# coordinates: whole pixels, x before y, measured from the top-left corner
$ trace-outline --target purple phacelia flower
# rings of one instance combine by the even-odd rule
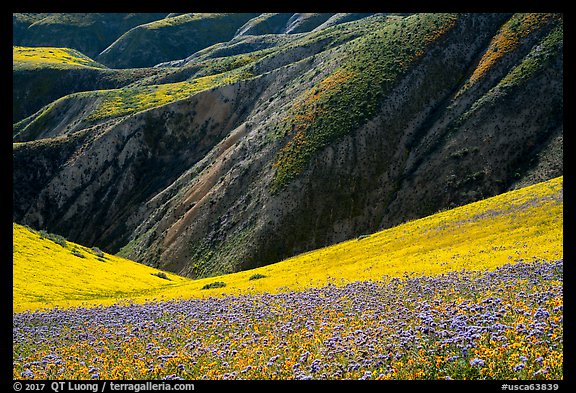
[[[485,363],[484,360],[478,358],[474,358],[474,359],[470,361],[470,365],[473,366],[477,366],[481,367],[484,366]]]
[[[370,371],[365,371],[362,377],[359,378],[359,380],[364,380],[368,379],[372,376],[372,372]]]
[[[25,378],[34,378],[35,374],[30,370],[24,370],[20,375]]]
[[[547,318],[550,316],[549,312],[541,308],[538,308],[534,315],[534,318],[543,319]]]
[[[520,363],[515,366],[514,365],[513,371],[516,372],[517,372],[521,370],[525,367],[525,364],[524,363]]]

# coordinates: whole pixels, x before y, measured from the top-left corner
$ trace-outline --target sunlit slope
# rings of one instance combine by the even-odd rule
[[[461,269],[477,270],[490,269],[509,263],[542,259],[555,260],[563,258],[563,176],[548,181],[406,223],[377,233],[297,256],[278,263],[238,273],[197,280],[188,280],[169,275],[173,281],[162,280],[151,275],[155,270],[115,257],[104,263],[97,261],[85,248],[89,261],[80,260],[48,240],[38,241],[39,237],[16,225],[14,236],[14,291],[15,311],[51,305],[78,305],[85,300],[87,304],[108,304],[124,298],[141,301],[157,298],[199,297],[261,292],[276,292],[324,286],[331,283],[337,285],[360,280],[380,280],[383,276],[434,275]],[[202,289],[213,283],[222,283],[213,288]],[[64,299],[85,299],[71,301]]]
[[[14,312],[30,309],[78,304],[84,301],[112,302],[117,299],[137,296],[161,289],[179,285],[189,280],[167,273],[165,279],[158,276],[159,271],[147,266],[69,242],[65,242],[65,247],[18,224],[13,224],[13,300]]]
[[[82,67],[105,68],[105,66],[95,61],[76,50],[67,48],[47,47],[29,47],[13,46],[13,68],[21,68],[56,67]]]
[[[194,294],[245,291],[272,291],[322,286],[331,283],[338,284],[361,280],[377,280],[385,276],[401,276],[405,274],[432,275],[463,269],[477,270],[495,268],[504,264],[538,259],[555,260],[563,258],[563,176],[554,179],[403,224],[377,233],[300,255],[275,264],[239,273],[196,281],[196,290],[209,282],[220,281],[226,283],[226,287],[203,291],[194,290]],[[248,281],[249,277],[256,274],[266,275],[265,278]]]

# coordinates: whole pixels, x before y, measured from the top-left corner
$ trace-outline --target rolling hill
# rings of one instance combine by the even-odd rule
[[[83,302],[121,300],[183,283],[189,281],[184,278],[157,270],[135,262],[104,253],[97,248],[89,248],[67,241],[60,236],[43,232],[37,232],[14,223],[13,228],[13,307],[15,312],[33,308],[52,307],[62,305],[67,301],[78,304]]]
[[[185,14],[159,20],[137,26],[124,34],[98,55],[97,59],[111,67],[118,68],[149,67],[165,61],[179,59],[213,44],[230,40],[241,26],[249,20],[258,15],[254,13],[239,13],[217,14],[199,13],[195,14]]]

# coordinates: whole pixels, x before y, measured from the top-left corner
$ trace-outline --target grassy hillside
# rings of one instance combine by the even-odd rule
[[[461,21],[453,14],[422,14],[405,18],[391,19],[389,23],[356,41],[347,48],[347,53],[341,67],[301,95],[279,127],[281,136],[289,136],[288,140],[280,151],[274,164],[276,172],[272,190],[276,191],[305,170],[315,153],[338,138],[356,129],[375,115],[382,100],[401,78],[405,75],[440,41],[445,40]],[[487,74],[489,69],[517,50],[530,35],[536,36],[557,23],[553,33],[534,50],[539,54],[521,64],[527,63],[505,78],[502,83],[519,79],[520,69],[525,80],[529,71],[541,67],[562,50],[562,18],[555,14],[515,14],[495,36],[470,77],[462,89],[468,88]],[[435,85],[445,85],[443,81],[438,79]]]
[[[562,218],[563,206],[562,181],[562,177],[403,224],[374,234],[296,256],[278,263],[243,272],[195,281],[194,295],[202,295],[201,287],[212,282],[225,282],[227,287],[212,290],[213,294],[293,290],[324,286],[330,283],[342,284],[360,280],[378,280],[385,275],[398,277],[405,274],[434,275],[461,269],[491,269],[514,261],[540,259],[550,260],[563,258]],[[255,275],[263,275],[267,277],[257,280],[248,280]]]
[[[111,69],[97,62],[75,49],[55,47],[33,47],[13,46],[13,124],[33,114],[43,107],[64,96],[77,92],[119,88],[135,81],[164,72],[160,69],[127,69],[119,70]]]
[[[165,280],[158,276],[159,270],[105,253],[95,248],[93,249],[68,242],[56,235],[36,232],[14,223],[13,228],[13,278],[14,311],[20,311],[31,308],[61,306],[65,300],[79,303],[96,299],[121,298],[138,296],[148,292],[184,283],[189,280],[168,273]]]
[[[13,46],[13,68],[30,68],[51,66],[56,67],[86,67],[105,68],[103,64],[98,63],[74,49],[49,47],[29,47]]]
[[[529,36],[538,34],[540,30],[549,25],[553,25],[552,21],[560,23],[555,30],[560,31],[559,38],[556,33],[556,43],[562,40],[562,16],[557,14],[537,13],[519,13],[513,15],[501,28],[491,41],[489,46],[479,61],[477,66],[467,82],[464,84],[463,89],[468,88],[490,73],[489,72],[494,66],[506,60],[511,54],[520,49]],[[541,57],[545,57],[544,52]]]
[[[137,87],[129,87],[121,89],[95,92],[89,94],[101,95],[102,100],[96,110],[86,118],[91,121],[96,121],[109,118],[122,116],[187,98],[197,92],[238,81],[250,77],[249,73],[240,71],[224,73],[195,78],[183,82],[169,83],[156,85]]]
[[[563,14],[538,13],[292,14],[231,13],[92,14],[13,14],[13,379],[495,379],[562,380],[563,368]]]
[[[170,281],[153,276],[157,270],[109,255],[99,261],[93,250],[70,243],[65,248],[18,225],[14,224],[14,310],[19,311],[45,307],[108,304],[124,300],[144,301],[159,298],[165,299],[216,296],[223,294],[276,293],[291,290],[302,290],[334,284],[339,286],[361,280],[379,280],[386,276],[424,275],[433,276],[453,271],[493,269],[506,264],[522,261],[563,259],[563,194],[562,177],[551,180],[400,225],[377,233],[297,256],[275,264],[238,273],[196,280],[188,280],[169,274]],[[72,254],[74,248],[84,255],[84,259]]]
[[[291,18],[292,14],[288,13],[264,13],[250,20],[237,31],[236,36],[247,35],[253,36],[267,34],[275,34],[282,33],[285,28],[288,21]]]
[[[381,100],[402,76],[406,74],[434,43],[455,28],[457,21],[457,16],[449,14],[427,14],[419,17],[394,20],[374,32],[363,37],[347,48],[348,52],[342,66],[300,96],[280,127],[280,136],[290,135],[289,139],[279,153],[274,166],[277,170],[272,188],[277,191],[298,175],[304,171],[314,154],[334,140],[356,129],[375,115]]]
[[[65,131],[70,132],[96,124],[102,121],[135,113],[187,98],[201,91],[228,84],[253,76],[243,68],[223,73],[190,79],[182,82],[168,83],[158,85],[140,86],[129,86],[116,89],[108,89],[80,92],[67,95],[47,105],[39,111],[25,119],[13,125],[13,135],[16,141],[27,141],[56,135],[63,132],[61,119],[64,112],[70,118],[74,118],[76,123],[72,129],[68,126]]]
[[[13,128],[16,143],[85,132],[86,143],[68,147],[70,161],[49,173],[36,163],[50,161],[51,149],[14,149],[15,207],[13,221],[58,232],[79,243],[96,244],[114,252],[130,244],[130,258],[190,277],[204,277],[256,267],[428,215],[444,208],[461,205],[516,188],[562,175],[563,50],[562,16],[549,14],[416,14],[412,15],[375,15],[302,34],[241,36],[228,40],[217,40],[178,62],[171,55],[166,65],[131,78],[130,86],[105,86],[96,75],[89,78],[87,69],[75,70],[86,83],[69,85],[70,95],[51,94],[43,107],[30,106],[30,101],[67,84],[48,75],[28,84],[18,83],[17,103],[26,103],[26,110],[13,110],[23,115]],[[164,50],[167,36],[179,43],[179,37],[218,22],[218,17],[204,18],[207,26],[188,13],[134,29],[112,46],[121,60],[150,48],[135,35],[143,34]],[[229,138],[225,158],[217,144],[238,130],[246,130],[245,136]],[[202,195],[192,207],[188,195]],[[119,50],[121,45],[135,44],[130,51]],[[115,70],[93,69],[90,73],[108,73]],[[216,226],[212,217],[228,217]],[[28,73],[18,78],[33,81]],[[135,181],[147,187],[130,187]],[[194,143],[200,137],[209,143]]]

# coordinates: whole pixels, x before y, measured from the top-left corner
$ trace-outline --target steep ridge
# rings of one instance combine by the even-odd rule
[[[236,36],[262,35],[271,34],[297,34],[320,30],[338,24],[352,21],[373,15],[372,13],[295,13],[264,13],[250,20],[237,31]]]
[[[169,83],[158,85],[150,85],[138,86],[130,85],[120,89],[100,90],[76,93],[61,98],[48,105],[33,115],[13,125],[14,141],[25,141],[67,134],[89,127],[118,119],[124,116],[186,98],[197,92],[221,85],[230,83],[251,76],[242,72],[230,72],[191,79],[180,83]]]
[[[14,125],[15,141],[24,141],[71,132],[120,116],[181,99],[198,90],[241,79],[263,74],[314,55],[360,36],[376,24],[382,22],[384,18],[368,18],[348,27],[336,28],[303,36],[271,35],[256,37],[255,41],[246,37],[240,37],[223,44],[217,44],[200,51],[183,60],[170,62],[159,68],[144,68],[109,71],[129,75],[140,72],[141,78],[122,89],[89,91],[65,96],[47,105],[39,111]],[[267,43],[263,50],[260,46],[263,41]],[[67,118],[63,123],[62,116],[65,112]]]
[[[287,22],[287,25],[285,29],[285,33],[290,34],[294,34],[308,32],[316,28],[331,18],[335,14],[327,13],[294,13]]]
[[[233,71],[239,76],[167,102],[85,122],[97,102],[91,98],[73,108],[75,123],[57,123],[58,115],[47,109],[45,119],[51,130],[41,125],[28,135],[51,138],[14,145],[14,220],[38,228],[47,228],[74,241],[124,255],[141,262],[191,277],[211,276],[265,265],[299,253],[335,243],[531,183],[562,175],[562,53],[562,17],[549,14],[416,14],[367,17],[321,29],[268,48]],[[201,61],[216,61],[208,56],[191,57],[179,70],[170,69],[164,76],[184,80],[200,70]],[[204,54],[224,49],[220,44]]]
[[[171,105],[169,112],[162,108],[153,109],[134,116],[58,138],[69,150],[62,154],[60,162],[53,164],[59,166],[59,171],[40,189],[35,201],[26,211],[23,222],[33,222],[36,227],[54,227],[54,233],[67,232],[70,239],[83,239],[86,244],[108,244],[107,248],[114,249],[114,244],[123,244],[139,218],[134,217],[144,213],[140,205],[169,185],[180,172],[196,163],[236,124],[240,123],[244,111],[243,104],[231,99],[235,88],[229,87],[214,91],[207,91],[199,94],[192,99]],[[54,139],[44,139],[39,141],[15,146],[14,166],[19,167],[31,165],[32,157]],[[31,172],[15,172],[15,182],[22,184],[35,181]],[[94,220],[78,220],[79,211],[91,214]],[[44,209],[50,207],[45,203],[56,203],[56,209],[48,209],[55,214],[45,214]],[[27,197],[19,193],[20,187],[16,187],[14,195],[17,200],[23,200]]]
[[[277,34],[286,33],[286,25],[293,14],[287,13],[264,13],[251,19],[237,30],[235,37],[244,36],[249,36],[271,34]]]
[[[333,15],[320,25],[316,27],[313,31],[317,31],[331,26],[356,20],[373,15],[375,13],[337,13]]]

